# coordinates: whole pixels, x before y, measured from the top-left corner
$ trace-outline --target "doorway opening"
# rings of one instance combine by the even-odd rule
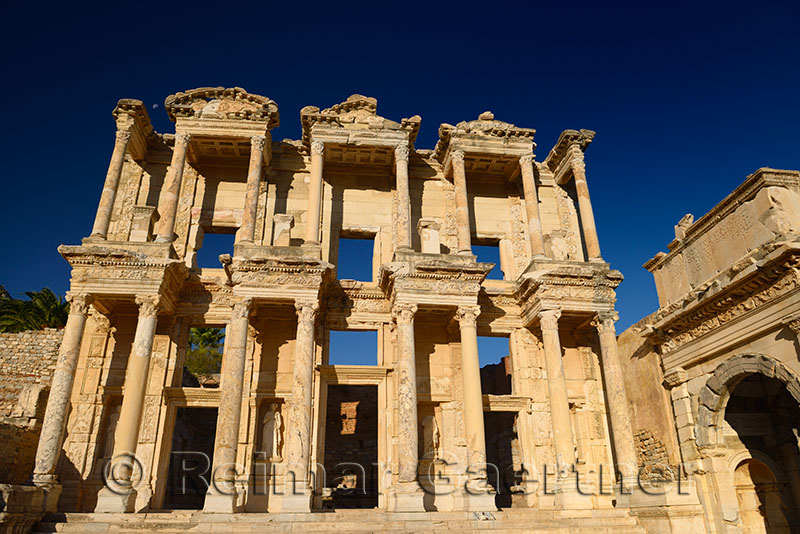
[[[488,482],[496,490],[495,503],[498,508],[508,508],[518,506],[524,506],[522,487],[523,476],[522,469],[522,455],[516,427],[518,413],[512,412],[484,412],[484,418]]]
[[[378,395],[377,386],[328,385],[325,427],[324,468],[325,475],[323,495],[323,507],[327,509],[348,508],[376,508],[378,504]]]
[[[734,488],[738,502],[741,526],[744,532],[796,532],[800,526],[800,518],[797,513],[799,502],[793,490],[790,473],[800,457],[800,450],[797,437],[800,433],[800,411],[795,400],[783,383],[776,379],[756,373],[746,377],[733,387],[725,409],[722,427],[725,447],[731,451],[744,452],[752,458],[740,462],[732,468],[734,476]]]
[[[177,407],[164,501],[164,509],[202,509],[210,481],[218,408]]]

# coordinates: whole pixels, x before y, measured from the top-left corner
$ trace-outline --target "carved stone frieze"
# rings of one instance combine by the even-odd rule
[[[764,266],[745,281],[693,306],[678,307],[673,305],[658,312],[655,319],[658,330],[663,337],[661,347],[664,352],[671,352],[688,343],[707,334],[737,318],[797,289],[800,278],[800,252],[794,251],[770,266]]]

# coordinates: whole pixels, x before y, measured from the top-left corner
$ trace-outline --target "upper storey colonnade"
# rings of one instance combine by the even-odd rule
[[[491,176],[519,188],[524,199],[524,223],[529,259],[559,259],[548,253],[538,188],[546,181],[561,186],[570,183],[577,209],[574,231],[583,260],[602,261],[585,171],[584,154],[595,133],[588,130],[565,130],[543,162],[535,161],[534,130],[496,120],[491,112],[482,113],[477,120],[439,126],[439,139],[434,150],[416,150],[414,145],[421,122],[419,115],[397,122],[378,116],[376,99],[354,95],[344,102],[323,110],[311,106],[301,109],[302,139],[293,142],[307,158],[308,190],[302,242],[310,249],[323,243],[323,187],[326,163],[349,163],[356,166],[382,164],[391,168],[395,198],[392,217],[395,230],[393,250],[412,251],[412,212],[420,212],[411,199],[409,162],[416,156],[439,166],[438,172],[453,184],[457,249],[449,252],[471,256],[475,230],[468,192],[472,178]],[[115,208],[119,209],[119,191],[125,160],[144,161],[155,146],[171,151],[170,162],[157,196],[149,195],[152,206],[136,206],[146,212],[153,232],[131,231],[129,240],[171,243],[176,237],[176,218],[185,174],[195,162],[247,160],[247,177],[236,243],[254,244],[259,213],[259,195],[269,174],[273,148],[271,130],[279,124],[278,106],[272,100],[235,88],[201,88],[169,96],[164,106],[176,126],[174,136],[155,134],[143,102],[123,98],[113,112],[117,125],[116,139],[95,220],[88,242],[108,241]],[[285,222],[282,214],[273,213],[275,232],[282,223],[292,227],[296,220]],[[439,228],[427,218],[420,218],[416,229]],[[440,252],[433,246],[419,252]]]

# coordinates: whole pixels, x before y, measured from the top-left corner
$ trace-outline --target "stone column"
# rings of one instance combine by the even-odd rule
[[[539,315],[544,349],[545,363],[553,429],[554,443],[558,471],[561,476],[576,463],[576,457],[566,383],[564,372],[558,326],[558,320],[561,314],[560,310],[543,310]]]
[[[528,226],[528,231],[532,255],[535,257],[544,257],[544,244],[537,191],[534,177],[533,166],[533,154],[526,154],[519,158],[523,186]]]
[[[311,487],[310,482],[312,396],[315,349],[315,317],[319,306],[317,300],[297,300],[295,304],[298,320],[294,359],[291,413],[286,444],[288,470],[287,475],[287,487],[282,502],[282,512],[310,512]]]
[[[204,513],[236,513],[237,494],[235,486],[236,478],[240,472],[236,463],[239,430],[243,397],[244,371],[246,359],[249,319],[252,299],[247,298],[235,301],[230,322],[226,332],[226,344],[223,359],[220,388],[220,400],[217,423],[211,483],[204,504]]]
[[[399,484],[395,491],[396,501],[392,507],[393,511],[424,511],[423,492],[417,481],[419,457],[418,410],[414,327],[414,316],[418,308],[416,304],[404,303],[395,305],[392,311],[397,326],[397,357],[395,369],[398,377],[397,403],[398,425],[398,446]]]
[[[187,148],[192,136],[187,133],[180,132],[175,134],[175,143],[170,165],[160,197],[158,209],[160,218],[158,222],[156,242],[172,242],[174,238],[174,227],[186,157]]]
[[[582,228],[589,260],[597,260],[601,258],[599,242],[585,174],[585,165],[582,154],[579,149],[575,148],[571,157],[571,167],[573,172],[577,196]]]
[[[411,250],[411,231],[410,222],[411,214],[408,170],[409,148],[405,145],[400,145],[395,148],[396,180],[397,202],[397,210],[395,223],[397,230],[397,249]]]
[[[132,346],[128,361],[123,390],[123,398],[117,427],[114,437],[113,452],[106,483],[98,495],[95,512],[133,512],[136,498],[136,492],[132,478],[137,468],[141,468],[136,457],[136,451],[144,405],[147,382],[159,308],[159,297],[154,295],[137,296],[135,302],[139,307],[138,321]]]
[[[126,129],[117,129],[115,143],[107,173],[96,216],[90,237],[101,239],[106,239],[115,200],[124,163],[124,160],[131,134],[130,126]]]
[[[33,482],[47,491],[54,493],[53,505],[57,503],[58,493],[55,471],[61,452],[74,379],[76,365],[79,355],[91,298],[85,294],[72,294],[67,296],[70,301],[70,311],[65,328],[53,377],[37,449],[33,477]]]
[[[245,202],[241,227],[239,233],[239,238],[240,242],[249,243],[253,242],[255,234],[255,226],[257,214],[258,196],[261,180],[263,158],[263,154],[266,140],[264,135],[259,135],[251,137],[251,147],[248,176],[247,180]]]
[[[319,236],[319,229],[321,217],[321,208],[324,144],[318,140],[311,143],[311,164],[307,211],[306,232],[305,243],[317,245],[320,243]]]
[[[400,304],[395,306],[393,312],[397,326],[397,359],[396,368],[398,375],[399,452],[398,457],[400,482],[415,482],[417,478],[418,456],[418,438],[417,395],[414,326],[414,316],[418,308],[415,304]]]
[[[634,442],[633,430],[621,363],[619,357],[614,323],[617,319],[617,313],[598,313],[593,323],[597,330],[600,343],[604,383],[611,425],[617,469],[625,479],[631,480],[638,475],[638,462]]]
[[[471,254],[471,237],[466,179],[464,164],[464,152],[460,150],[455,150],[450,155],[451,162],[453,169],[453,176],[455,192],[456,216],[458,247],[458,254]]]
[[[493,496],[488,492],[489,488],[487,479],[483,401],[482,397],[477,339],[477,318],[480,313],[480,306],[459,306],[456,315],[460,327],[462,367],[464,420],[468,457],[468,478],[466,490],[469,502],[468,509],[472,511],[489,511],[496,510]]]

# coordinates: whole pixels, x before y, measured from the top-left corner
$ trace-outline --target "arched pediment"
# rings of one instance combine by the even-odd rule
[[[181,117],[186,117],[206,119],[236,119],[262,122],[266,122],[269,129],[279,126],[279,114],[277,104],[269,98],[249,93],[244,88],[204,87],[177,93],[169,96],[165,101],[165,107],[171,120],[175,121]]]
[[[345,101],[322,110],[314,106],[306,106],[301,111],[301,121],[303,132],[303,141],[306,145],[310,145],[311,131],[315,125],[324,125],[325,127],[345,130],[406,131],[409,144],[413,144],[417,135],[421,121],[419,116],[403,119],[399,123],[381,116],[377,114],[377,102],[375,98],[355,94],[348,97]]]

